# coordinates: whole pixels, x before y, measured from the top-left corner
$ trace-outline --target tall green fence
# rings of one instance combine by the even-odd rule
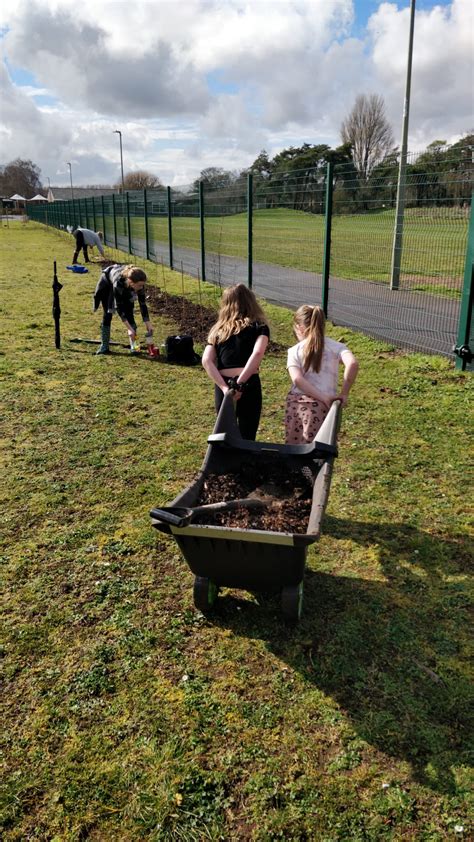
[[[399,230],[400,272],[394,284],[391,272],[394,239],[398,162],[389,158],[373,170],[369,177],[362,180],[352,163],[336,164],[323,162],[307,169],[241,177],[223,185],[197,184],[194,189],[160,188],[66,201],[30,207],[30,218],[71,232],[77,226],[103,231],[106,244],[131,256],[139,256],[221,286],[239,282],[248,283],[261,297],[293,307],[306,302],[322,304],[330,320],[409,349],[451,356],[458,336],[473,180],[472,148],[454,150],[452,156],[413,156],[406,171],[403,231]]]

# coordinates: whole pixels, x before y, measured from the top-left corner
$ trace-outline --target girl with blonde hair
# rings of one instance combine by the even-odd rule
[[[295,312],[293,329],[298,342],[288,350],[287,368],[292,381],[292,385],[286,398],[285,415],[285,440],[287,444],[309,443],[313,441],[333,401],[339,399],[344,407],[347,403],[349,392],[358,372],[358,362],[346,345],[325,336],[325,314],[320,306],[303,305]],[[342,387],[339,391],[338,383],[339,364],[344,365],[344,375]]]
[[[234,394],[237,422],[243,438],[255,440],[260,418],[262,405],[262,396],[259,367],[268,345],[270,333],[266,317],[253,292],[242,283],[224,289],[216,323],[210,330],[202,359],[203,367],[215,385],[215,407],[218,412],[225,394],[231,390]]]

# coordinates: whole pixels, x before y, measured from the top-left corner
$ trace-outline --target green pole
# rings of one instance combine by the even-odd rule
[[[104,240],[104,244],[106,244],[106,229],[105,212],[104,197],[102,194],[101,199],[102,223],[103,234]]]
[[[90,229],[89,220],[88,201],[87,197],[85,197],[85,204],[86,222],[86,226],[89,230]]]
[[[168,224],[169,253],[169,261],[170,269],[173,269],[173,254],[172,231],[172,216],[171,193],[171,189],[169,185],[167,188],[167,202]]]
[[[202,180],[199,183],[199,202],[200,224],[200,235],[201,257],[201,273],[202,281],[206,281],[205,266],[205,237],[204,214],[204,186]]]
[[[129,254],[132,254],[132,240],[131,233],[130,216],[129,193],[127,190],[126,195],[126,209],[128,229],[128,246]]]
[[[458,331],[457,344],[453,350],[456,355],[456,368],[463,370],[473,370],[474,337],[473,333],[474,329],[473,309],[474,301],[474,192],[471,199],[471,208],[465,266],[463,289],[462,293]]]
[[[326,184],[325,228],[323,261],[322,276],[322,307],[326,317],[328,314],[328,301],[329,285],[330,267],[331,245],[332,212],[333,196],[333,161],[327,163]]]
[[[94,231],[97,231],[97,222],[96,218],[95,201],[95,196],[93,196],[92,199],[92,207],[93,219]]]
[[[146,187],[143,191],[144,201],[144,217],[145,239],[145,251],[146,259],[149,260],[149,236],[148,219],[147,196],[147,192]]]
[[[253,175],[249,173],[248,175],[247,192],[247,203],[248,225],[248,288],[252,290],[253,276]]]
[[[117,231],[116,208],[115,201],[115,194],[112,194],[112,201],[113,215],[114,235],[115,249],[117,250],[118,246]]]

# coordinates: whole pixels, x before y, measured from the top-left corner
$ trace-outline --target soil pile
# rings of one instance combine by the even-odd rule
[[[263,500],[269,505],[262,509],[250,509],[243,506],[236,510],[202,514],[195,519],[194,523],[223,526],[235,528],[294,533],[306,533],[312,501],[312,483],[299,471],[289,471],[282,468],[263,469],[244,462],[239,473],[212,475],[207,476],[197,505],[203,505],[248,497]]]

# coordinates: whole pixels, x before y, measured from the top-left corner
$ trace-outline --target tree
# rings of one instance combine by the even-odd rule
[[[138,170],[127,173],[124,177],[124,190],[141,190],[149,188],[165,189],[159,177],[145,170]],[[115,186],[121,190],[122,185],[121,179]]]
[[[243,175],[251,174],[259,176],[263,179],[267,178],[271,175],[273,167],[272,161],[269,160],[268,154],[264,148],[249,168],[248,170],[243,171]]]
[[[394,138],[392,129],[386,117],[384,100],[382,96],[374,94],[367,96],[363,94],[356,97],[355,103],[350,113],[341,125],[341,137],[344,144],[349,143],[351,144],[354,163],[361,178],[366,180],[374,166],[381,161],[392,148],[394,143]]]
[[[227,188],[233,184],[236,179],[236,175],[230,171],[227,171],[221,168],[215,167],[210,167],[201,171],[199,178],[194,181],[193,188],[195,191],[199,191],[199,182],[202,182],[206,191],[215,190],[219,190]]]
[[[32,197],[41,191],[42,187],[41,180],[41,172],[38,166],[34,164],[31,160],[25,160],[18,158],[0,168],[0,192],[4,197],[8,197],[16,193],[23,196],[27,199]]]

